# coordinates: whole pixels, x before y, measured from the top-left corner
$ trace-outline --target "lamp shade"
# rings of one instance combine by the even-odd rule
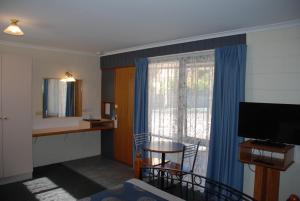
[[[12,19],[10,24],[3,32],[11,35],[20,36],[24,35],[24,33],[17,24],[18,22],[18,20],[14,19]]]
[[[68,78],[64,78],[59,81],[66,82],[74,82],[77,80],[75,78],[71,77],[66,77]]]
[[[67,72],[65,74],[65,78],[64,78],[59,81],[66,82],[75,82],[76,80],[71,73]]]

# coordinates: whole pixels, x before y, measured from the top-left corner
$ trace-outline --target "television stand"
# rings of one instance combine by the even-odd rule
[[[259,143],[255,140],[249,140],[239,144],[239,160],[244,163],[249,164],[256,165],[255,171],[254,198],[259,201],[278,201],[280,175],[280,171],[286,171],[289,166],[293,164],[294,160],[294,146],[285,144],[278,146],[273,146],[268,142]],[[274,154],[282,156],[278,158],[273,157],[273,152],[277,154]],[[264,154],[264,152],[271,152],[272,154]]]
[[[282,143],[275,142],[267,140],[266,141],[264,140],[253,140],[250,142],[256,145],[263,145],[267,146],[278,147],[283,148],[287,146],[286,144]]]
[[[260,163],[272,166],[275,165],[274,163],[266,161],[267,160],[259,159],[253,159],[252,161],[256,163]]]

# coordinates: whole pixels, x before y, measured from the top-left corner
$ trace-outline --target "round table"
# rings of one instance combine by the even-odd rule
[[[165,154],[168,153],[175,153],[182,152],[184,147],[185,146],[181,143],[173,142],[155,141],[153,141],[146,143],[143,148],[145,149],[144,150],[151,152],[161,153],[162,155],[162,166],[165,162]]]
[[[165,162],[165,154],[168,153],[176,153],[183,152],[184,146],[182,143],[173,142],[157,141],[152,141],[147,143],[146,143],[143,148],[145,150],[151,152],[161,153],[162,155],[162,159],[161,157],[162,162],[161,165],[164,166]],[[164,186],[164,173],[162,170],[161,175],[161,187],[163,190]]]

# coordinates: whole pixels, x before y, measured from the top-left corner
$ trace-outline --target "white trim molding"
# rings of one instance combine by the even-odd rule
[[[148,44],[139,46],[112,51],[105,52],[105,53],[100,56],[100,57],[105,56],[117,54],[134,51],[164,46],[177,44],[195,41],[208,39],[222,37],[240,34],[244,34],[252,32],[256,32],[275,29],[285,28],[289,27],[300,26],[300,19],[296,19],[296,20],[287,21],[278,23],[251,27],[243,28],[221,32],[209,34],[201,35],[190,37],[173,40],[163,42],[153,43]]]

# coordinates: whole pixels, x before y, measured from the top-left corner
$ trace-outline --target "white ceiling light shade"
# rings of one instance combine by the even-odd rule
[[[7,34],[16,36],[20,36],[24,35],[24,33],[17,24],[20,21],[16,19],[11,19],[11,23],[10,24],[3,32]]]
[[[64,78],[59,81],[66,82],[75,82],[76,80],[71,73],[67,72],[65,74],[65,78]]]

